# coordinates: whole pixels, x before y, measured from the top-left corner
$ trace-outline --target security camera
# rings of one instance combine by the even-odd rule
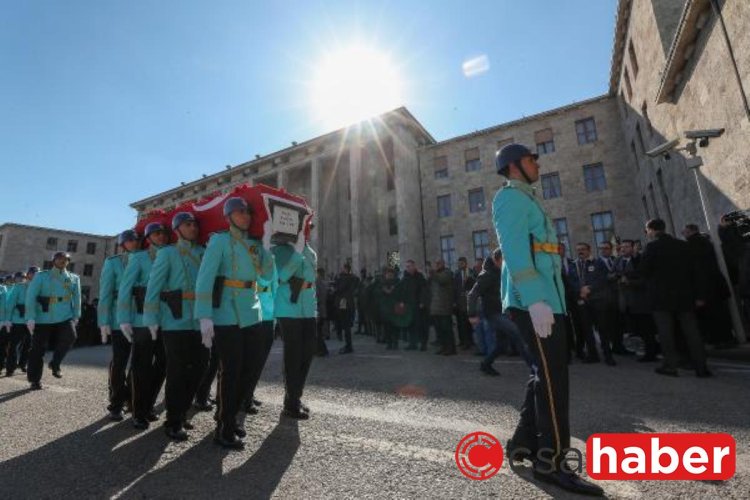
[[[663,155],[667,159],[668,159],[670,151],[677,147],[681,141],[678,139],[674,139],[674,140],[664,143],[651,150],[645,153],[650,157],[655,157]]]
[[[685,131],[685,137],[689,139],[704,139],[720,137],[724,133],[725,129],[723,127],[718,129],[713,129],[697,130]]]

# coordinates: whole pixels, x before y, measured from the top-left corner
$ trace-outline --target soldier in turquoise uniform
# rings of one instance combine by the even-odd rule
[[[144,237],[150,244],[149,248],[130,254],[118,289],[117,306],[117,321],[123,334],[132,339],[132,351],[130,385],[133,426],[137,429],[143,430],[149,428],[149,423],[158,419],[153,408],[157,397],[165,378],[166,368],[166,360],[163,341],[157,331],[151,332],[143,319],[146,289],[153,263],[159,250],[169,243],[169,230],[162,223],[154,222],[148,224],[144,231]]]
[[[507,447],[511,460],[532,459],[535,478],[577,493],[599,495],[603,493],[601,488],[580,478],[567,467],[562,451],[570,446],[567,351],[564,321],[565,304],[558,242],[555,229],[536,196],[531,185],[539,179],[538,156],[521,144],[509,144],[497,153],[496,162],[498,173],[509,179],[495,196],[493,203],[493,220],[504,258],[501,274],[501,296],[504,309],[519,328],[529,353],[531,373],[518,426]],[[540,450],[552,450],[552,465],[535,460]]]
[[[263,346],[263,340],[259,325],[261,321],[261,307],[256,291],[256,283],[271,281],[273,273],[273,257],[262,245],[260,241],[249,236],[248,231],[252,221],[252,215],[246,201],[239,197],[231,197],[224,202],[223,212],[230,230],[214,234],[209,241],[198,274],[196,286],[195,317],[199,319],[203,343],[209,350],[215,341],[219,362],[219,375],[217,423],[215,442],[223,447],[236,450],[245,448],[241,438],[247,434],[238,421],[237,417],[246,396],[255,368],[253,364],[256,354]]]
[[[18,366],[18,350],[27,332],[26,324],[25,305],[25,297],[28,284],[25,272],[17,272],[14,276],[14,284],[11,289],[7,292],[5,302],[5,309],[6,319],[4,325],[8,335],[7,356],[5,361],[6,377],[14,376],[13,375]]]
[[[27,327],[32,337],[32,341],[29,356],[27,376],[33,390],[41,389],[41,380],[44,354],[48,343],[54,344],[54,354],[49,366],[54,376],[58,378],[62,377],[60,366],[65,355],[76,339],[76,328],[81,312],[81,294],[79,277],[75,274],[68,272],[66,268],[70,261],[70,255],[64,252],[57,252],[52,256],[53,268],[37,273],[27,289],[25,304]]]
[[[172,230],[179,236],[176,244],[161,248],[158,252],[149,276],[145,300],[143,321],[153,333],[161,329],[166,355],[166,384],[165,399],[166,413],[165,432],[169,438],[179,441],[189,439],[185,429],[191,429],[192,425],[187,421],[187,413],[207,365],[209,350],[202,345],[198,322],[194,317],[195,285],[204,249],[197,241],[199,233],[198,223],[194,215],[188,212],[179,212],[172,219]]]
[[[21,328],[22,338],[19,348],[19,353],[18,366],[22,372],[26,373],[27,369],[28,358],[31,345],[31,335],[25,323],[27,317],[24,315],[24,322],[22,330]],[[27,285],[26,290],[28,290],[28,285],[39,271],[39,267],[35,266],[30,266],[26,272],[26,281]],[[24,312],[25,314],[25,291],[24,296],[20,298],[24,305]]]
[[[255,391],[263,369],[266,363],[273,343],[274,323],[274,307],[275,297],[278,287],[278,278],[275,266],[274,266],[271,280],[267,282],[259,278],[256,289],[261,309],[261,321],[259,325],[260,330],[263,341],[262,347],[257,354],[257,358],[253,361],[254,370],[245,401],[245,411],[249,414],[258,414],[258,408],[262,403],[255,398]]]
[[[140,243],[138,234],[133,229],[128,229],[118,235],[118,244],[123,251],[106,259],[100,278],[99,301],[97,310],[98,322],[102,338],[102,343],[106,344],[110,336],[112,343],[112,358],[110,362],[108,386],[109,392],[109,418],[114,421],[123,421],[123,409],[129,398],[130,393],[127,381],[127,365],[130,357],[132,338],[130,333],[126,334],[121,331],[117,318],[117,302],[118,292],[125,269],[132,254],[139,249]]]
[[[10,311],[6,313],[7,305],[7,298],[10,294],[14,286],[14,280],[12,275],[0,277],[0,371],[5,368],[7,350],[10,342],[10,321],[9,323]]]
[[[275,314],[280,324],[283,339],[284,351],[285,393],[283,416],[298,419],[309,419],[309,408],[301,402],[306,379],[316,347],[316,328],[317,306],[315,284],[316,280],[317,256],[310,246],[305,243],[304,228],[299,234],[295,244],[280,244],[273,247],[272,251],[275,257],[279,280],[279,287],[275,302]],[[305,228],[306,220],[301,227]]]

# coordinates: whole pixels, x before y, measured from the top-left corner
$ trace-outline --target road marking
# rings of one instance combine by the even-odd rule
[[[76,389],[42,383],[43,391],[47,391],[55,393],[66,394],[78,392],[78,389]],[[29,382],[21,379],[17,379],[5,377],[0,379],[4,383],[17,387],[29,388]]]

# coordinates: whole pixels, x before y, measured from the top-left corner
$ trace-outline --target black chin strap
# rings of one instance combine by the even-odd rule
[[[515,164],[528,184],[532,184],[531,180],[525,171],[520,161],[516,161]]]

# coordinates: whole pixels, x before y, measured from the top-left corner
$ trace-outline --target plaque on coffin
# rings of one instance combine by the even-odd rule
[[[298,234],[302,231],[302,227],[307,210],[301,206],[281,200],[272,198],[268,203],[271,220],[271,243],[275,245],[289,243],[294,244],[297,240]]]

